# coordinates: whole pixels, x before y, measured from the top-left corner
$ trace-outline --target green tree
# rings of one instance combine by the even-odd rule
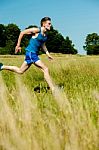
[[[0,47],[5,47],[6,43],[6,38],[5,29],[6,29],[4,25],[2,24],[0,24]]]
[[[48,50],[51,52],[59,53],[60,52],[60,48],[62,44],[63,39],[64,40],[63,36],[59,33],[58,32],[56,29],[55,31],[53,27],[51,27],[51,29],[48,33],[48,41],[46,43]]]
[[[48,38],[47,45],[49,51],[52,52],[58,53],[71,54],[76,54],[77,52],[78,51],[74,48],[74,44],[72,44],[72,42],[69,38],[69,36],[68,38],[67,36],[65,40],[64,37],[56,30],[52,27],[48,34]]]
[[[77,54],[77,50],[74,48],[74,44],[71,43],[73,42],[69,39],[68,35],[66,38],[62,43],[61,50],[62,48],[62,53],[67,54]]]
[[[91,33],[93,34],[88,34],[85,41],[85,45],[83,47],[87,52],[88,55],[93,55],[91,54],[95,55],[99,54],[99,35],[96,33]]]
[[[16,24],[8,24],[8,26],[6,26],[6,32],[5,30],[6,38],[6,47],[7,53],[12,54],[14,54],[15,50],[15,48],[18,38],[20,31],[20,30]]]

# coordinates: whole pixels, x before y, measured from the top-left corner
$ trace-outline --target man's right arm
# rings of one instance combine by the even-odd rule
[[[19,36],[17,44],[15,48],[15,52],[16,54],[19,50],[21,53],[21,49],[20,45],[22,38],[25,34],[30,34],[39,32],[39,28],[33,28],[35,27],[21,31]]]

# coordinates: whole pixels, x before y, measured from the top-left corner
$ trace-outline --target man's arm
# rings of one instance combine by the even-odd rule
[[[15,48],[15,53],[18,53],[16,52],[21,51],[20,42],[21,44],[22,37],[26,34],[30,34],[39,32],[39,28],[36,28],[35,27],[21,31],[19,36],[17,44]]]
[[[46,48],[45,42],[42,46],[42,48],[48,57],[49,59],[53,59],[53,58],[48,51],[47,46]]]

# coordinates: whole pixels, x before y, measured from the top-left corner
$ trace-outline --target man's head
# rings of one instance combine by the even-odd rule
[[[44,27],[48,30],[50,30],[51,26],[51,18],[47,17],[45,17],[41,19],[41,27]]]

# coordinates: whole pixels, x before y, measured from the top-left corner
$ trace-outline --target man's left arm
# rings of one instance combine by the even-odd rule
[[[48,57],[49,59],[53,59],[53,58],[48,51],[47,46],[46,48],[45,42],[42,46],[42,48]]]

